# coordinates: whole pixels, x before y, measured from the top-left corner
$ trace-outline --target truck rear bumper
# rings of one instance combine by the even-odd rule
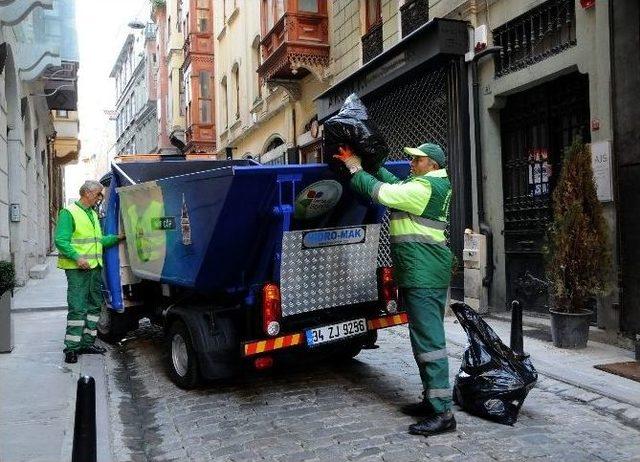
[[[242,357],[250,357],[272,351],[279,350],[299,346],[306,346],[306,339],[305,332],[303,331],[267,339],[257,340],[242,343]],[[390,315],[368,319],[367,322],[367,332],[408,323],[408,316],[405,312],[394,315]]]

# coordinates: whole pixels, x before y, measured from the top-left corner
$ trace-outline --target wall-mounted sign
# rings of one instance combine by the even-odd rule
[[[591,143],[592,166],[594,174],[594,178],[596,185],[598,199],[602,202],[613,201],[611,170],[611,153],[610,144],[609,140]]]

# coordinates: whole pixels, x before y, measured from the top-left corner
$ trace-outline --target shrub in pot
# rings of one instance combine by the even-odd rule
[[[607,226],[603,215],[602,206],[598,199],[591,164],[591,155],[589,147],[577,139],[566,152],[559,181],[553,194],[553,220],[548,230],[546,250],[547,262],[547,275],[550,285],[552,305],[550,310],[553,343],[558,347],[571,348],[585,348],[588,338],[588,327],[592,311],[588,309],[595,297],[606,292],[607,288],[608,273],[611,269],[611,258],[609,250]]]

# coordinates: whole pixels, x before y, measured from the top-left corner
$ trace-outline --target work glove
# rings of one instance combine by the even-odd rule
[[[363,169],[362,166],[361,160],[358,156],[354,154],[353,150],[348,146],[340,146],[338,149],[339,154],[332,156],[335,158],[343,162],[349,171],[352,175]]]

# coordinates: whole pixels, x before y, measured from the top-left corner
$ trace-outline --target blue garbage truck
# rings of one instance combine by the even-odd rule
[[[352,192],[344,178],[340,178],[325,164],[285,165],[262,165],[252,160],[142,160],[140,155],[136,160],[112,162],[101,214],[105,233],[125,233],[127,239],[122,245],[104,251],[105,307],[98,328],[101,338],[117,340],[136,327],[143,316],[163,327],[166,336],[167,364],[170,377],[179,387],[192,388],[202,380],[230,378],[244,367],[267,369],[287,354],[307,354],[320,351],[340,357],[354,357],[364,348],[375,347],[378,329],[406,323],[408,318],[400,305],[391,267],[380,259],[381,238],[384,234],[385,208]],[[388,162],[385,167],[400,178],[409,174],[408,162]]]

